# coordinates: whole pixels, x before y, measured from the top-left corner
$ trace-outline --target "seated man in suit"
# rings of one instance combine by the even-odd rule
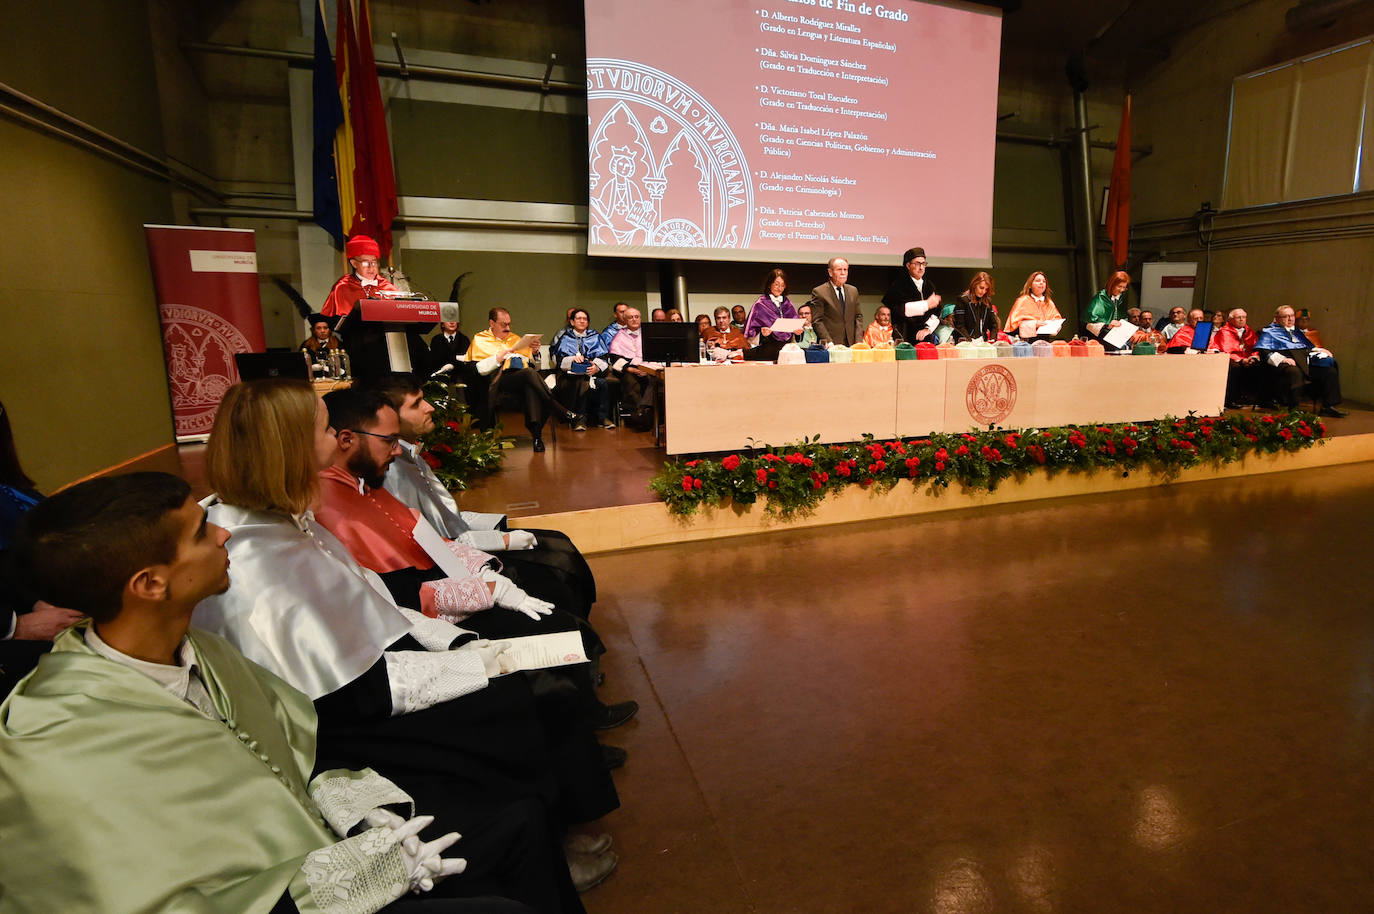
[[[891,310],[892,324],[900,338],[913,344],[927,340],[933,331],[927,325],[930,315],[939,313],[941,299],[932,280],[925,277],[927,259],[923,247],[913,247],[903,254],[903,267],[906,272],[891,284],[881,300]],[[926,309],[921,315],[906,317],[906,302],[925,302]]]
[[[1276,310],[1274,322],[1261,330],[1256,343],[1256,352],[1269,371],[1274,396],[1285,406],[1297,406],[1303,386],[1310,380],[1316,387],[1322,404],[1321,415],[1340,418],[1348,414],[1337,407],[1342,401],[1338,365],[1329,350],[1314,346],[1301,330],[1296,328],[1296,314],[1292,306],[1282,305]]]
[[[858,289],[847,282],[849,267],[847,260],[841,257],[833,257],[828,263],[829,282],[821,284],[812,290],[813,311],[813,322],[819,342],[824,345],[837,345],[852,346],[861,340],[863,331]]]
[[[448,365],[454,365],[463,360],[471,341],[469,337],[461,331],[459,321],[442,321],[440,327],[440,332],[433,337],[430,342],[431,363],[437,371]]]
[[[1200,309],[1193,309],[1187,313],[1186,322],[1171,335],[1169,335],[1166,327],[1166,352],[1173,354],[1180,354],[1199,351],[1192,345],[1197,325],[1204,319],[1205,313]]]

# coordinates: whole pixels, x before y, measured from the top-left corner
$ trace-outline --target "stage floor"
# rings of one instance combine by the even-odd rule
[[[623,808],[605,819],[622,859],[618,873],[584,898],[591,914],[734,912],[1269,912],[1374,910],[1371,720],[1374,630],[1365,580],[1374,492],[1368,463],[863,524],[654,548],[592,557],[602,596],[591,618],[607,643],[605,699],[637,698],[643,708],[633,722],[602,737],[629,750],[629,762],[615,777]]]

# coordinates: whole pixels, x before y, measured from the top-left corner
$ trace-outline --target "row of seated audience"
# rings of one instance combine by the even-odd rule
[[[1003,322],[994,301],[994,281],[988,272],[976,272],[956,300],[946,303],[928,276],[925,250],[915,246],[903,254],[903,272],[886,290],[871,322],[864,325],[859,290],[848,282],[848,262],[836,256],[827,263],[828,281],[811,289],[808,300],[798,307],[789,299],[787,275],[780,268],[770,271],[753,306],[720,307],[695,321],[709,358],[717,362],[838,360],[855,358],[851,351],[896,349],[898,358],[946,358],[975,344],[1050,343],[1063,335],[1063,319],[1044,271],[1033,271],[1026,279]],[[488,313],[488,328],[469,339],[455,323],[444,323],[426,350],[411,351],[417,374],[463,382],[470,410],[481,428],[493,427],[500,396],[516,397],[536,452],[544,451],[543,430],[550,416],[580,431],[592,427],[615,428],[615,406],[619,403],[631,428],[650,428],[661,391],[662,365],[644,360],[640,311],[619,301],[610,323],[597,332],[586,309],[568,308],[566,325],[555,334],[549,349],[555,372],[547,379],[538,370],[542,338],[512,333],[510,311],[497,307]],[[1285,347],[1238,359],[1227,390],[1227,403],[1291,403],[1305,389],[1312,389],[1328,415],[1340,414],[1339,378],[1334,358],[1307,332],[1305,315],[1298,316],[1294,334],[1279,335],[1277,317],[1267,343]],[[1207,314],[1176,308],[1116,346],[1107,336],[1123,324],[1140,321],[1138,309],[1126,308],[1127,273],[1115,272],[1082,310],[1083,341],[1097,352],[1182,353],[1193,351],[1194,328]],[[349,239],[351,273],[339,280],[303,347],[323,361],[339,343],[325,316],[346,315],[358,298],[390,285],[379,275],[375,243],[365,237]],[[652,312],[653,321],[683,322],[680,310],[659,308]],[[779,319],[801,320],[800,329],[772,330]],[[1203,347],[1216,350],[1225,334],[1215,333]],[[1025,346],[1014,346],[1006,355],[1032,355]],[[1219,312],[1211,317],[1219,331],[1227,319]]]
[[[638,710],[634,701],[607,706],[596,696],[603,645],[589,621],[597,583],[577,548],[556,530],[507,530],[503,516],[463,513],[417,452],[434,413],[411,375],[388,374],[319,399],[306,381],[271,379],[235,384],[221,402],[204,460],[213,496],[197,504],[184,481],[163,473],[135,473],[84,482],[44,500],[19,472],[21,506],[4,514],[0,589],[11,612],[11,631],[52,653],[0,651],[9,695],[0,711],[0,885],[8,908],[33,911],[410,912],[580,912],[579,893],[607,877],[619,859],[595,823],[620,804],[609,771],[625,762],[625,751],[598,743],[593,732],[622,724]],[[590,662],[519,672],[505,638],[575,632]],[[0,451],[18,468],[6,422]]]

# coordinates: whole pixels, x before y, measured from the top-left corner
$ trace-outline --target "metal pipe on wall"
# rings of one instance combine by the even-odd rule
[[[1099,287],[1097,271],[1097,242],[1092,189],[1089,127],[1087,117],[1085,95],[1083,91],[1075,91],[1075,118],[1077,131],[1081,172],[1084,239],[1086,251],[1087,268],[1089,283],[1089,294],[1095,293]]]

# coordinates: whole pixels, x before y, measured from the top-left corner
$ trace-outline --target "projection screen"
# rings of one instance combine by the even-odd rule
[[[841,255],[855,263],[888,264],[914,243],[923,245],[933,265],[975,267],[990,265],[994,154],[1001,12],[981,7],[907,0],[756,0],[757,5],[711,0],[666,3],[637,0],[586,0],[590,255],[786,262]]]

